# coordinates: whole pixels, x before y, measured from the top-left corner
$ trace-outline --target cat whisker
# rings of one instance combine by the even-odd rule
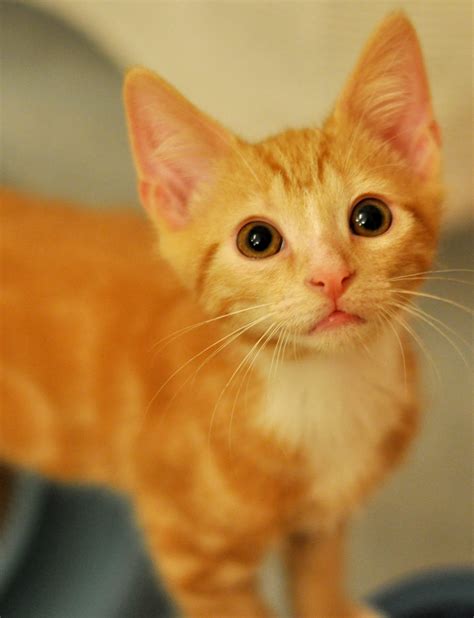
[[[451,327],[443,321],[424,310],[420,307],[418,305],[414,305],[410,302],[406,303],[399,303],[399,307],[404,309],[408,307],[417,312],[436,323],[454,336],[462,343],[466,346],[468,350],[472,351],[472,344],[464,339],[455,329]]]
[[[410,305],[403,305],[396,303],[392,303],[392,306],[406,310],[412,316],[419,319],[430,326],[446,340],[447,340],[459,355],[467,368],[470,369],[469,363],[459,346],[439,327],[434,322],[439,322],[443,327],[457,335],[455,331],[436,318],[427,314],[417,307]],[[462,340],[464,343],[468,344]]]
[[[292,356],[293,360],[297,361],[301,360],[301,348],[298,342],[298,337],[300,334],[298,327],[298,321],[294,316],[290,323],[291,334],[292,348]]]
[[[222,337],[205,348],[196,354],[175,370],[165,381],[153,396],[145,411],[145,418],[147,415],[149,410],[153,403],[167,385],[171,382],[173,378],[188,366],[195,360],[220,343],[227,341],[230,343],[236,339],[242,334],[254,326],[274,315],[271,313],[264,316],[261,316],[247,324],[239,327],[232,332]]]
[[[398,322],[411,336],[417,344],[422,351],[431,366],[433,371],[437,378],[438,384],[442,383],[441,382],[441,378],[439,370],[432,356],[428,351],[426,347],[423,343],[421,339],[413,329],[408,325],[406,321],[402,319],[400,315],[392,311],[391,318]]]
[[[247,399],[248,387],[250,375],[253,368],[260,353],[265,347],[272,337],[275,331],[271,328],[268,328],[265,334],[267,334],[266,338],[262,340],[260,347],[258,347],[258,341],[255,347],[253,358],[247,364],[247,368],[243,376],[235,397],[231,412],[229,424],[229,432],[228,443],[229,451],[232,452],[232,428],[235,411],[240,393],[246,379],[247,379],[245,398],[245,402]],[[277,322],[272,324],[278,327]],[[251,351],[253,351],[253,347]]]
[[[432,276],[424,276],[406,275],[406,276],[390,279],[390,281],[440,281],[453,282],[468,285],[474,285],[474,282],[450,277]]]
[[[407,387],[407,368],[405,351],[400,337],[396,329],[392,323],[391,318],[390,312],[381,306],[380,309],[385,317],[384,323],[388,324],[394,333],[398,343],[402,358],[404,374],[404,380],[405,390]]]
[[[288,333],[289,331],[289,345],[291,341],[292,347],[292,358],[293,360],[297,360],[297,350],[296,339],[294,330],[295,324],[295,319],[293,318],[288,320],[289,328]]]
[[[174,393],[172,397],[168,402],[167,407],[168,409],[172,403],[189,382],[194,382],[198,374],[204,367],[204,366],[220,353],[223,350],[230,345],[236,340],[245,332],[254,326],[256,324],[252,323],[245,329],[233,334],[230,338],[225,339],[223,343],[203,360],[192,374],[185,379],[185,380]]]
[[[283,346],[281,353],[281,357],[280,362],[282,362],[285,358],[286,351],[290,340],[291,334],[290,330],[287,329],[284,335],[284,339]]]
[[[274,382],[275,378],[276,378],[280,355],[284,336],[288,337],[289,333],[287,326],[291,320],[287,319],[287,320],[281,323],[276,331],[278,333],[278,337],[277,342],[273,351],[271,361],[270,367],[268,373],[268,383]],[[269,388],[267,395],[267,406],[270,402],[269,399],[272,393],[273,388]]]
[[[292,348],[293,356],[293,360],[297,361],[300,358],[298,354],[298,350],[295,336],[293,336],[292,339],[292,344],[293,344]]]
[[[474,315],[474,311],[464,305],[452,300],[436,295],[424,292],[415,291],[409,290],[395,289],[392,291],[398,294],[403,294],[440,301],[458,308],[459,309],[464,311],[471,315]]]
[[[373,359],[374,357],[373,353],[370,351],[367,345],[364,341],[361,341],[360,343],[366,354],[369,358]],[[379,320],[384,324],[386,323],[386,318]]]
[[[268,378],[269,376],[269,381],[273,380],[276,370],[276,364],[278,356],[278,352],[281,340],[282,335],[284,330],[284,324],[280,324],[279,328],[277,331],[278,335],[277,342],[273,351],[272,356]]]
[[[274,351],[274,355],[276,351],[276,360],[275,364],[273,368],[273,375],[269,375],[269,383],[270,381],[274,382],[278,373],[278,369],[283,360],[290,334],[289,330],[287,328],[287,322],[283,323],[279,334],[277,346]],[[274,386],[273,384],[268,390],[268,398],[273,394]],[[269,399],[268,401],[267,406],[269,403]],[[272,359],[273,362],[273,356]]]
[[[276,378],[277,373],[280,349],[282,343],[282,339],[284,334],[284,325],[281,325],[278,335],[277,343],[274,349],[272,357],[271,372],[269,375],[269,382],[274,382]],[[269,397],[270,396],[271,388],[268,392]]]
[[[458,269],[442,269],[422,271],[417,272],[399,276],[391,278],[390,281],[394,281],[403,279],[414,276],[429,275],[433,274],[448,273],[474,273],[474,269],[460,268]]]
[[[230,317],[249,311],[267,307],[274,303],[264,303],[244,308],[223,314],[216,317],[207,319],[202,321],[182,328],[166,336],[155,343],[150,349],[150,351],[155,350],[154,355],[155,355],[181,335],[183,335],[202,326]],[[156,350],[154,349],[158,346],[161,346]]]
[[[245,363],[252,352],[255,348],[262,340],[267,334],[269,329],[274,325],[270,325],[268,328],[252,347],[246,354],[238,364],[236,369],[233,372],[221,391],[221,392],[214,406],[210,421],[208,436],[208,444],[210,448],[210,443],[215,416],[220,403],[225,393],[238,373],[240,369]]]

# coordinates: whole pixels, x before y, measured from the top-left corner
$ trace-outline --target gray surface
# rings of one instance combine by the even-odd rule
[[[0,155],[0,182],[24,189],[92,204],[136,203],[135,181],[129,151],[121,98],[122,77],[120,71],[84,37],[54,18],[26,6],[1,0],[0,5],[0,112],[1,132]]]
[[[0,615],[5,618],[163,618],[169,617],[168,607],[146,557],[139,533],[133,524],[129,505],[126,501],[105,491],[51,486],[45,490],[42,512],[21,564],[5,594],[0,597]]]
[[[13,479],[12,493],[5,519],[2,523],[0,539],[0,599],[16,575],[24,557],[28,551],[29,545],[38,523],[44,505],[45,487],[46,483],[33,475],[18,472]]]
[[[21,6],[2,2],[0,6],[2,21],[0,40],[1,61],[2,181],[19,187],[94,203],[135,201],[134,179],[127,144],[120,97],[121,80],[118,71],[82,39],[56,21]],[[473,469],[472,378],[456,351],[440,334],[428,327],[419,329],[440,373],[439,381],[433,377],[429,364],[423,359],[427,405],[423,431],[415,449],[404,468],[375,497],[366,513],[355,525],[351,556],[351,586],[359,595],[371,591],[378,585],[422,567],[466,563],[473,557],[472,512]],[[439,267],[473,268],[472,229],[465,229],[444,238]],[[466,314],[444,303],[427,301],[422,306],[449,325],[472,346],[472,323]],[[440,282],[425,289],[443,294],[473,307],[472,286]],[[90,564],[90,573],[99,590],[113,573],[104,561],[98,570]],[[72,560],[79,560],[88,541],[76,537],[68,553]],[[50,587],[45,578],[31,593],[46,592],[52,600],[62,592]],[[119,534],[133,554],[136,538],[128,531]],[[267,585],[271,594],[282,585],[276,578]],[[110,507],[111,521],[115,523],[116,507]],[[459,278],[472,280],[472,274],[462,273]],[[106,618],[100,614],[88,614],[88,618]],[[122,560],[125,554],[114,554],[114,560]],[[55,573],[58,583],[62,577],[60,568]],[[468,357],[469,350],[459,342]]]

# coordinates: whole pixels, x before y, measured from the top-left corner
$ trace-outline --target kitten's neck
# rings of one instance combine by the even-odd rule
[[[340,354],[319,354],[299,360],[290,359],[282,360],[271,370],[263,370],[266,382],[265,401],[257,421],[260,426],[274,434],[285,442],[297,447],[305,444],[312,445],[322,443],[330,436],[329,445],[341,432],[341,428],[361,424],[368,433],[377,432],[378,420],[382,414],[384,420],[389,421],[393,416],[395,408],[399,408],[400,401],[409,397],[405,381],[403,360],[397,333],[388,331],[366,346]]]

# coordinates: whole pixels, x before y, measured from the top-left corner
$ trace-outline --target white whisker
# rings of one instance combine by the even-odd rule
[[[425,313],[417,307],[398,304],[399,303],[392,303],[392,305],[398,308],[402,308],[407,311],[411,315],[419,319],[430,326],[444,338],[447,340],[460,356],[467,368],[470,369],[469,363],[462,351],[454,341],[434,323],[431,320],[437,321],[449,330],[452,330],[442,322]]]
[[[162,346],[155,351],[156,354],[167,345],[169,344],[182,334],[184,334],[202,326],[230,317],[249,311],[270,306],[274,303],[265,303],[244,308],[223,314],[216,317],[207,319],[197,323],[182,328],[166,336],[158,341],[151,347],[150,351],[155,349],[158,346]]]
[[[251,349],[243,358],[240,362],[223,388],[214,406],[210,421],[208,436],[208,443],[210,443],[212,431],[215,415],[222,398],[240,369],[246,361],[249,356],[254,349],[266,335],[267,331],[265,331],[263,335],[257,340],[256,344],[253,345]]]
[[[171,381],[175,376],[210,349],[222,342],[230,339],[230,343],[243,333],[268,318],[273,314],[262,316],[243,326],[241,326],[232,332],[222,337],[199,352],[192,357],[174,371],[172,373],[161,386],[154,395],[150,401],[145,411],[145,417],[146,417],[151,406],[156,399],[163,390]]]
[[[412,328],[402,319],[400,315],[393,313],[392,318],[396,321],[409,333],[420,348],[429,362],[437,378],[439,384],[441,383],[441,379],[439,371],[435,363],[431,354],[430,354],[420,338]]]
[[[404,374],[404,378],[405,390],[407,387],[407,373],[406,358],[405,353],[401,339],[396,329],[391,321],[391,315],[389,311],[384,308],[380,307],[380,309],[384,314],[386,316],[385,323],[387,323],[393,331],[396,337],[398,343],[402,358]]]
[[[449,299],[436,295],[428,293],[409,290],[394,289],[393,292],[425,298],[435,300],[449,304],[462,310],[466,312],[471,315],[474,315],[474,311],[467,307],[461,304]]]
[[[393,281],[402,279],[413,276],[417,276],[434,274],[449,273],[474,273],[474,269],[459,268],[461,269],[442,269],[423,271],[412,273],[406,275],[402,275],[398,277],[391,278],[390,281]]]
[[[274,326],[278,327],[278,324],[274,322],[267,330],[264,335],[255,345],[250,352],[255,351],[252,359],[248,364],[236,394],[232,408],[230,417],[229,426],[228,443],[229,451],[232,451],[232,429],[235,410],[240,393],[247,377],[245,401],[247,398],[247,392],[250,374],[261,351],[262,351],[273,335],[275,329],[271,328]],[[261,339],[262,342],[259,348],[258,346]]]
[[[389,281],[397,281],[401,282],[406,281],[437,281],[454,282],[467,285],[474,285],[474,282],[455,278],[448,277],[428,276],[430,275],[422,276],[408,275],[406,276],[393,278]]]

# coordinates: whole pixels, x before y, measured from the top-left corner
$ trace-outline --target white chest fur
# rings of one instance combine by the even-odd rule
[[[328,502],[339,501],[353,492],[354,484],[359,483],[367,474],[369,467],[375,465],[374,454],[380,439],[395,423],[402,403],[407,398],[400,348],[395,336],[389,334],[375,343],[369,351],[363,350],[337,356],[324,356],[297,361],[282,362],[274,374],[268,377],[267,398],[258,421],[264,428],[274,434],[282,444],[304,449],[309,454],[309,460],[314,467],[315,489],[319,499]]]

